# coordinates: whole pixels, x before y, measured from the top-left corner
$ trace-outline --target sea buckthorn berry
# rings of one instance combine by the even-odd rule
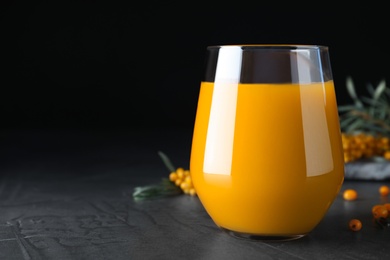
[[[180,185],[180,187],[183,191],[189,188],[189,186],[186,182],[182,182]]]
[[[380,185],[379,192],[381,196],[388,196],[390,192],[390,188],[388,186],[384,185],[382,185],[381,187]]]
[[[196,194],[196,192],[194,188],[192,188],[189,190],[189,194],[192,196],[195,196]]]
[[[390,160],[390,151],[385,151],[384,155],[383,156],[385,159]]]
[[[176,169],[176,172],[178,176],[180,179],[184,177],[184,169],[180,167]]]
[[[354,231],[358,231],[361,230],[362,226],[362,222],[360,220],[356,219],[351,219],[349,222],[349,226],[350,230]]]
[[[384,208],[385,206],[388,211],[389,213],[390,211],[390,203],[387,203],[383,204]]]
[[[349,201],[356,200],[358,196],[358,194],[356,190],[352,189],[346,189],[343,193],[343,197],[344,199]]]
[[[372,208],[372,213],[374,213],[377,209],[379,207],[384,206],[380,204],[376,204],[378,205],[374,205]]]
[[[386,207],[382,205],[381,205],[377,207],[374,208],[376,209],[373,209],[373,215],[375,219],[382,218],[387,218],[388,216],[388,211]]]
[[[175,185],[178,186],[180,186],[182,181],[180,180],[182,179],[176,179],[175,181]]]
[[[184,180],[188,185],[192,185],[192,180],[190,176],[186,176],[185,180]]]
[[[177,176],[176,172],[171,172],[169,176],[169,180],[173,182],[177,180],[178,176]]]

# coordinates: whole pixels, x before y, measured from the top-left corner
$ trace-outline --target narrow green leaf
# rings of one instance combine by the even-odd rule
[[[167,179],[165,177],[160,183],[143,186],[137,187],[135,187],[132,195],[133,195],[134,200],[138,201],[143,200],[160,198],[177,195],[182,194],[182,190],[177,186]]]
[[[359,99],[355,90],[354,84],[352,79],[351,77],[347,77],[346,82],[347,91],[357,107],[363,107],[363,104]]]
[[[367,86],[367,90],[370,95],[373,96],[375,92],[375,89],[371,83],[368,83]]]
[[[338,105],[338,110],[339,112],[343,112],[357,109],[355,105],[340,105],[339,107]]]
[[[386,130],[382,127],[376,125],[370,124],[366,124],[365,123],[364,128],[367,133],[369,131],[373,133],[380,133],[385,134],[386,132]]]
[[[356,131],[354,130],[359,130],[364,124],[365,123],[364,120],[359,118],[360,119],[357,119],[347,127],[346,126],[346,131],[349,132]]]
[[[379,119],[381,120],[385,120],[388,115],[388,108],[382,108],[384,109],[379,109],[378,116]]]
[[[373,97],[374,100],[378,100],[379,98],[384,92],[386,88],[386,83],[383,79],[379,84],[375,90]]]
[[[176,168],[175,167],[169,158],[166,154],[160,151],[158,151],[158,154],[169,171],[172,172],[176,171]]]
[[[359,99],[362,99],[360,100],[368,104],[369,105],[376,105],[378,101],[378,100],[373,99],[373,98],[363,96]]]
[[[357,119],[357,117],[348,117],[344,118],[346,119],[340,120],[340,128],[343,129],[347,127]]]

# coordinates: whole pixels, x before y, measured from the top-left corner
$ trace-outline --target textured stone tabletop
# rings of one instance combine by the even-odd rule
[[[353,188],[359,192],[359,200],[351,202],[344,201],[339,195],[324,219],[310,235],[295,241],[266,243],[243,240],[232,237],[217,228],[205,211],[197,197],[184,195],[145,201],[134,201],[131,195],[134,187],[157,182],[168,174],[157,154],[158,150],[165,151],[178,166],[188,167],[191,131],[142,131],[132,132],[45,132],[33,131],[23,132],[5,131],[1,133],[0,188],[0,260],[37,259],[116,259],[260,259],[390,259],[390,229],[381,229],[372,223],[371,210],[372,205],[383,202],[376,191],[381,184],[390,184],[385,181],[345,181],[342,189]],[[358,232],[349,231],[347,224],[351,218],[360,218],[364,228]]]

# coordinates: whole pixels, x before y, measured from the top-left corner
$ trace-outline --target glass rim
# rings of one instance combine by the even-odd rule
[[[303,84],[315,82],[325,82],[333,79],[329,57],[329,50],[327,46],[321,45],[280,44],[279,44],[245,44],[241,45],[230,45],[210,46],[207,48],[205,70],[203,81],[214,82],[217,80],[231,81],[245,83],[298,83]]]
[[[267,49],[286,50],[317,50],[322,49],[322,50],[330,48],[326,45],[314,44],[228,44],[226,45],[211,45],[207,46],[207,49],[218,49],[228,47],[238,47],[244,49]]]

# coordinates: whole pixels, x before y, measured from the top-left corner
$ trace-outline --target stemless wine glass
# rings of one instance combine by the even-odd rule
[[[207,60],[205,74],[201,83],[193,135],[190,163],[191,177],[200,201],[209,215],[218,227],[236,237],[250,239],[283,241],[297,239],[310,233],[321,221],[341,189],[344,178],[344,162],[338,113],[328,47],[317,45],[238,45],[208,46],[207,51]]]

